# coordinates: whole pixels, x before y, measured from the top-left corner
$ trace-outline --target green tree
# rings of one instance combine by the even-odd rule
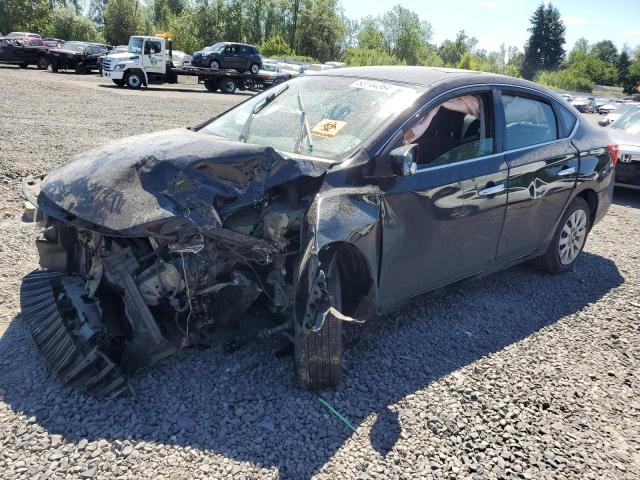
[[[617,47],[615,45],[611,40],[604,40],[594,44],[591,49],[591,54],[595,56],[608,65],[615,66],[618,55]]]
[[[578,51],[583,53],[586,54],[590,53],[591,49],[591,47],[588,42],[583,36],[576,41],[572,50],[573,51]]]
[[[276,35],[267,39],[263,42],[259,44],[259,48],[261,55],[266,57],[277,56],[287,56],[294,55],[294,52],[281,35]]]
[[[365,49],[381,51],[386,49],[385,39],[383,35],[379,20],[373,17],[369,16],[362,19],[357,36],[357,45],[359,49]]]
[[[640,94],[640,58],[636,58],[636,60],[630,65],[628,74],[623,85],[623,90],[625,94]]]
[[[107,43],[114,45],[127,44],[130,36],[142,33],[143,27],[142,8],[137,0],[109,0],[106,5],[104,11],[104,36]]]
[[[618,73],[618,85],[624,85],[625,81],[629,74],[629,68],[631,64],[631,60],[628,51],[627,45],[624,45],[618,57],[616,62],[616,66]]]
[[[335,60],[340,57],[343,52],[340,51],[346,33],[346,29],[338,12],[339,0],[306,0],[301,6],[296,24],[296,40],[292,47],[299,54],[316,58],[321,61]]]
[[[532,26],[528,30],[531,34],[525,47],[525,54],[522,73],[525,78],[529,79],[533,78],[536,72],[540,70],[557,70],[559,67],[564,56],[565,32],[565,27],[561,19],[559,10],[551,4],[547,6],[540,4],[530,19]]]
[[[50,25],[50,18],[51,10],[49,0],[0,0],[0,32],[5,34],[14,31],[46,32]]]
[[[95,24],[92,20],[85,16],[77,14],[74,8],[66,7],[60,7],[53,10],[51,18],[51,27],[49,31],[50,35],[55,38],[86,41],[102,41]]]
[[[469,37],[464,30],[458,32],[455,40],[445,40],[441,45],[439,49],[439,54],[445,64],[451,66],[456,66],[467,52],[471,52],[478,43],[476,37]]]
[[[419,63],[420,54],[432,37],[432,27],[428,22],[422,21],[416,13],[399,5],[397,5],[384,14],[381,20],[382,31],[388,53],[409,64],[415,65]]]
[[[347,49],[343,57],[344,62],[351,66],[391,65],[400,65],[405,63],[385,51],[367,48],[361,48],[351,48]]]

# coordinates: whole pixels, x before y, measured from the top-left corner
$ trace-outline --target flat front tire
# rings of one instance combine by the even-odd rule
[[[591,227],[590,212],[589,206],[583,198],[577,197],[571,203],[565,211],[559,223],[553,238],[545,254],[537,260],[537,264],[544,270],[551,273],[562,273],[571,269],[579,258],[586,243],[587,237]]]
[[[295,343],[294,348],[296,377],[299,385],[305,389],[314,390],[320,390],[328,388],[334,388],[342,382],[342,321],[329,314],[320,330],[316,332],[306,331],[299,325],[298,321],[294,320],[295,328]],[[337,257],[333,257],[327,272],[327,287],[332,299],[332,304],[339,312],[342,308],[342,281]]]

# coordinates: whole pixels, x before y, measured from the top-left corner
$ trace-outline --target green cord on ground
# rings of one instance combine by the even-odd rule
[[[356,432],[356,428],[341,414],[330,405],[326,400],[321,397],[319,397],[319,401],[326,407],[353,431]]]

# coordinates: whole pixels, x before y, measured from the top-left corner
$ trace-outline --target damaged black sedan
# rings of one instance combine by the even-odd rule
[[[24,278],[22,293],[23,317],[52,372],[65,383],[99,396],[111,397],[128,391],[126,374],[153,364],[185,346],[204,343],[221,328],[243,329],[244,312],[258,311],[272,334],[294,344],[296,376],[301,386],[314,389],[333,387],[341,381],[342,324],[390,311],[417,296],[452,283],[533,259],[546,270],[559,274],[577,262],[591,227],[607,212],[611,199],[616,148],[608,145],[607,137],[588,126],[574,109],[554,93],[527,81],[474,72],[416,67],[367,67],[337,70],[296,78],[254,97],[200,126],[132,137],[82,153],[46,176],[24,179],[25,196],[36,205],[41,234],[36,242],[42,268]]]

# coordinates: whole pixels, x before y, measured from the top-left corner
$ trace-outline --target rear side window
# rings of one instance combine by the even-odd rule
[[[569,136],[573,130],[577,121],[576,117],[565,108],[560,105],[557,109],[559,116],[559,120],[563,128],[564,136]]]
[[[506,124],[506,149],[509,150],[547,142],[558,139],[558,131],[556,117],[550,104],[527,97],[503,94],[502,99]]]

